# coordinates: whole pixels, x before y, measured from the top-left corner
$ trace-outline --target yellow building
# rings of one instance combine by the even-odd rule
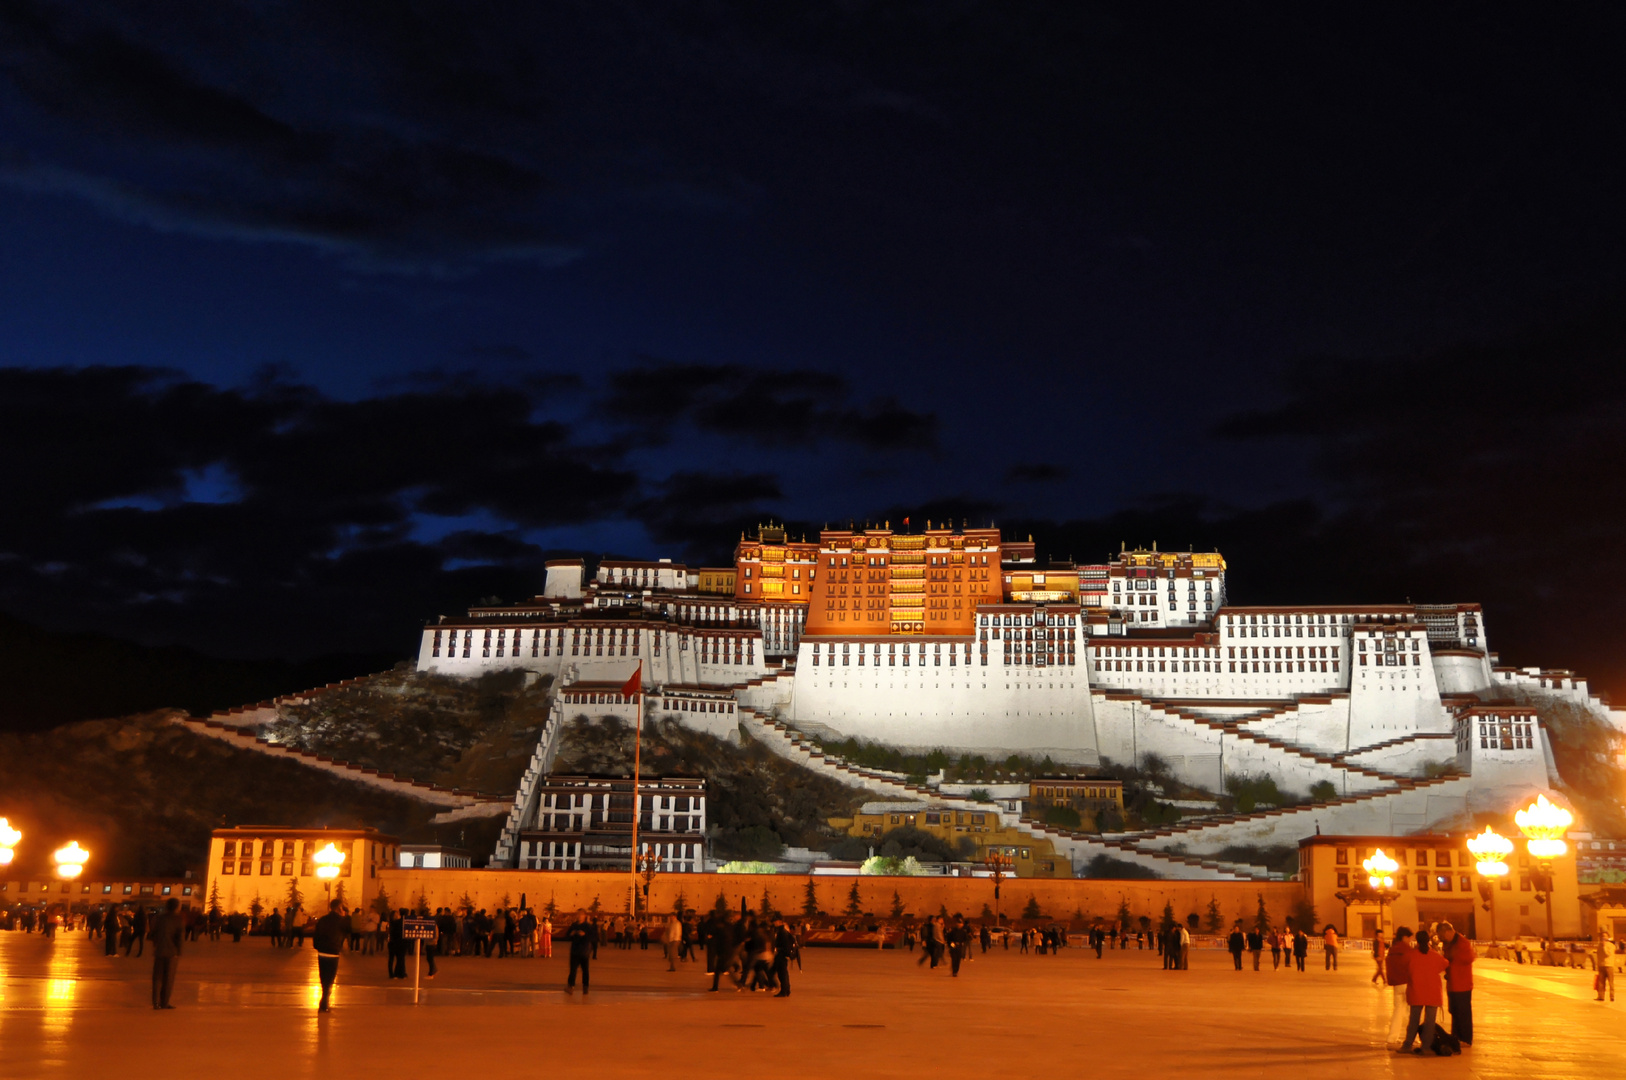
[[[265,909],[286,907],[290,880],[296,884],[307,912],[320,911],[329,896],[342,897],[349,909],[370,905],[378,894],[378,871],[396,864],[400,845],[397,839],[372,829],[307,829],[271,826],[242,826],[212,832],[204,903],[217,892],[223,912],[248,912],[256,898]],[[330,889],[315,873],[314,855],[330,843],[346,857]],[[409,897],[391,897],[393,907],[411,902]]]
[[[737,574],[735,567],[701,567],[698,572],[697,590],[703,593],[725,595],[733,595],[735,591]]]
[[[1299,842],[1300,877],[1324,927],[1329,922],[1348,936],[1370,937],[1378,926],[1379,903],[1357,900],[1346,905],[1338,893],[1352,894],[1367,878],[1361,864],[1378,849],[1400,864],[1394,876],[1396,900],[1383,906],[1382,917],[1386,935],[1402,924],[1414,928],[1443,919],[1473,938],[1490,939],[1493,933],[1498,940],[1547,936],[1547,911],[1536,898],[1537,872],[1520,839],[1508,862],[1510,872],[1491,888],[1492,911],[1484,907],[1474,860],[1465,845],[1471,834],[1425,834],[1409,836],[1310,836]],[[1574,849],[1553,863],[1554,894],[1551,899],[1555,935],[1561,938],[1578,936],[1582,928]]]
[[[1097,816],[1105,811],[1114,811],[1121,823],[1123,811],[1123,782],[1115,779],[1084,777],[1039,777],[1030,783],[1030,806],[1035,816],[1042,818],[1044,810],[1057,806],[1070,808],[1079,813],[1082,827],[1096,828]]]
[[[867,802],[853,818],[829,818],[830,825],[846,832],[852,837],[874,841],[894,829],[914,828],[943,840],[952,848],[957,848],[961,839],[970,838],[976,846],[976,853],[966,861],[983,862],[991,852],[1012,858],[1014,875],[1018,877],[1071,878],[1070,860],[1056,852],[1050,841],[1002,825],[996,808],[991,806],[986,810],[969,810],[920,802]]]

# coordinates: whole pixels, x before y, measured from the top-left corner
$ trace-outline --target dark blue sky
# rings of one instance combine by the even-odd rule
[[[21,2],[0,13],[0,409],[12,471],[1,483],[0,608],[23,619],[247,656],[405,648],[418,620],[487,595],[519,596],[540,585],[539,560],[560,549],[718,559],[742,525],[770,515],[806,524],[895,515],[991,518],[1035,536],[1050,555],[1099,558],[1120,541],[1224,547],[1239,600],[1483,599],[1508,661],[1575,664],[1612,678],[1614,594],[1580,620],[1550,618],[1563,593],[1527,568],[1555,550],[1619,555],[1623,240],[1621,16],[1606,4],[1490,16],[1478,8],[1143,10],[1069,5],[923,4],[159,5]]]

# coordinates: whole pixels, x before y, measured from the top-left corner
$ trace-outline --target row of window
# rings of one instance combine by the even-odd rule
[[[1202,673],[1206,672],[1220,673],[1219,661],[1156,661],[1100,660],[1097,667],[1104,671],[1170,672]],[[1241,673],[1287,673],[1291,673],[1295,670],[1293,661],[1265,661],[1261,672],[1261,661],[1251,661],[1251,670],[1248,662],[1241,662]],[[1329,661],[1302,661],[1297,661],[1297,672],[1329,672]],[[1229,661],[1228,668],[1229,673],[1238,673],[1238,661]],[[1330,672],[1336,673],[1340,671],[1339,661],[1330,661]]]

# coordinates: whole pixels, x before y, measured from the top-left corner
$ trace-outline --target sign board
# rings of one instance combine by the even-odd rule
[[[432,941],[438,939],[438,926],[432,919],[404,919],[403,924],[402,938],[407,941],[422,940]]]

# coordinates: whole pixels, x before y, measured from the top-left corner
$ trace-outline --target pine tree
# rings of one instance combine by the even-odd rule
[[[1270,917],[1261,891],[1258,895],[1258,903],[1255,918],[1255,930],[1262,935],[1269,931],[1270,925]]]
[[[862,914],[863,909],[859,882],[855,879],[850,890],[845,913],[850,916],[857,916]]]
[[[335,886],[333,894],[333,899],[339,902],[342,910],[348,910],[347,899],[344,882],[340,881]]]
[[[387,919],[391,912],[391,899],[386,889],[381,885],[372,903],[372,907],[382,918]]]
[[[1220,933],[1224,927],[1223,915],[1217,902],[1217,898],[1211,894],[1211,899],[1206,911],[1205,929],[1211,934]]]
[[[730,914],[731,908],[723,891],[719,890],[713,906],[714,912],[720,916],[725,918]]]
[[[899,891],[895,889],[890,912],[892,918],[897,919],[903,918],[905,914],[905,907],[900,895]]]
[[[1166,934],[1175,927],[1177,923],[1172,906],[1172,902],[1166,902],[1159,925],[1161,933]]]
[[[602,904],[599,896],[595,895],[588,908],[589,913],[595,917],[599,915],[601,911]]]
[[[556,921],[559,913],[559,908],[554,897],[551,893],[549,900],[543,908],[551,922]]]
[[[429,915],[429,907],[427,897],[425,892],[421,887],[415,903],[416,913],[421,917],[425,917]]]
[[[211,916],[219,917],[222,913],[221,902],[218,887],[218,879],[211,883],[207,912]]]
[[[761,900],[759,906],[759,917],[764,920],[771,920],[775,914],[771,903],[768,889],[765,884],[763,891]]]
[[[285,905],[288,909],[290,914],[296,910],[302,908],[304,898],[296,878],[290,877],[287,882],[288,887],[284,900]]]
[[[989,904],[985,902],[982,907],[980,918],[986,922],[992,922],[994,918],[994,913]]]
[[[674,909],[681,919],[688,906],[687,898],[684,890],[680,887],[674,902]]]
[[[460,907],[466,915],[473,914],[475,910],[474,901],[471,895],[466,890],[458,902]]]
[[[809,875],[804,887],[804,898],[802,908],[803,915],[810,918],[820,915],[815,884],[813,876]]]
[[[1121,929],[1129,926],[1132,919],[1132,913],[1126,898],[1121,896],[1121,900],[1116,916],[1117,924]]]
[[[1035,895],[1030,894],[1030,898],[1024,908],[1022,918],[1030,920],[1038,920],[1043,918],[1043,913]]]

